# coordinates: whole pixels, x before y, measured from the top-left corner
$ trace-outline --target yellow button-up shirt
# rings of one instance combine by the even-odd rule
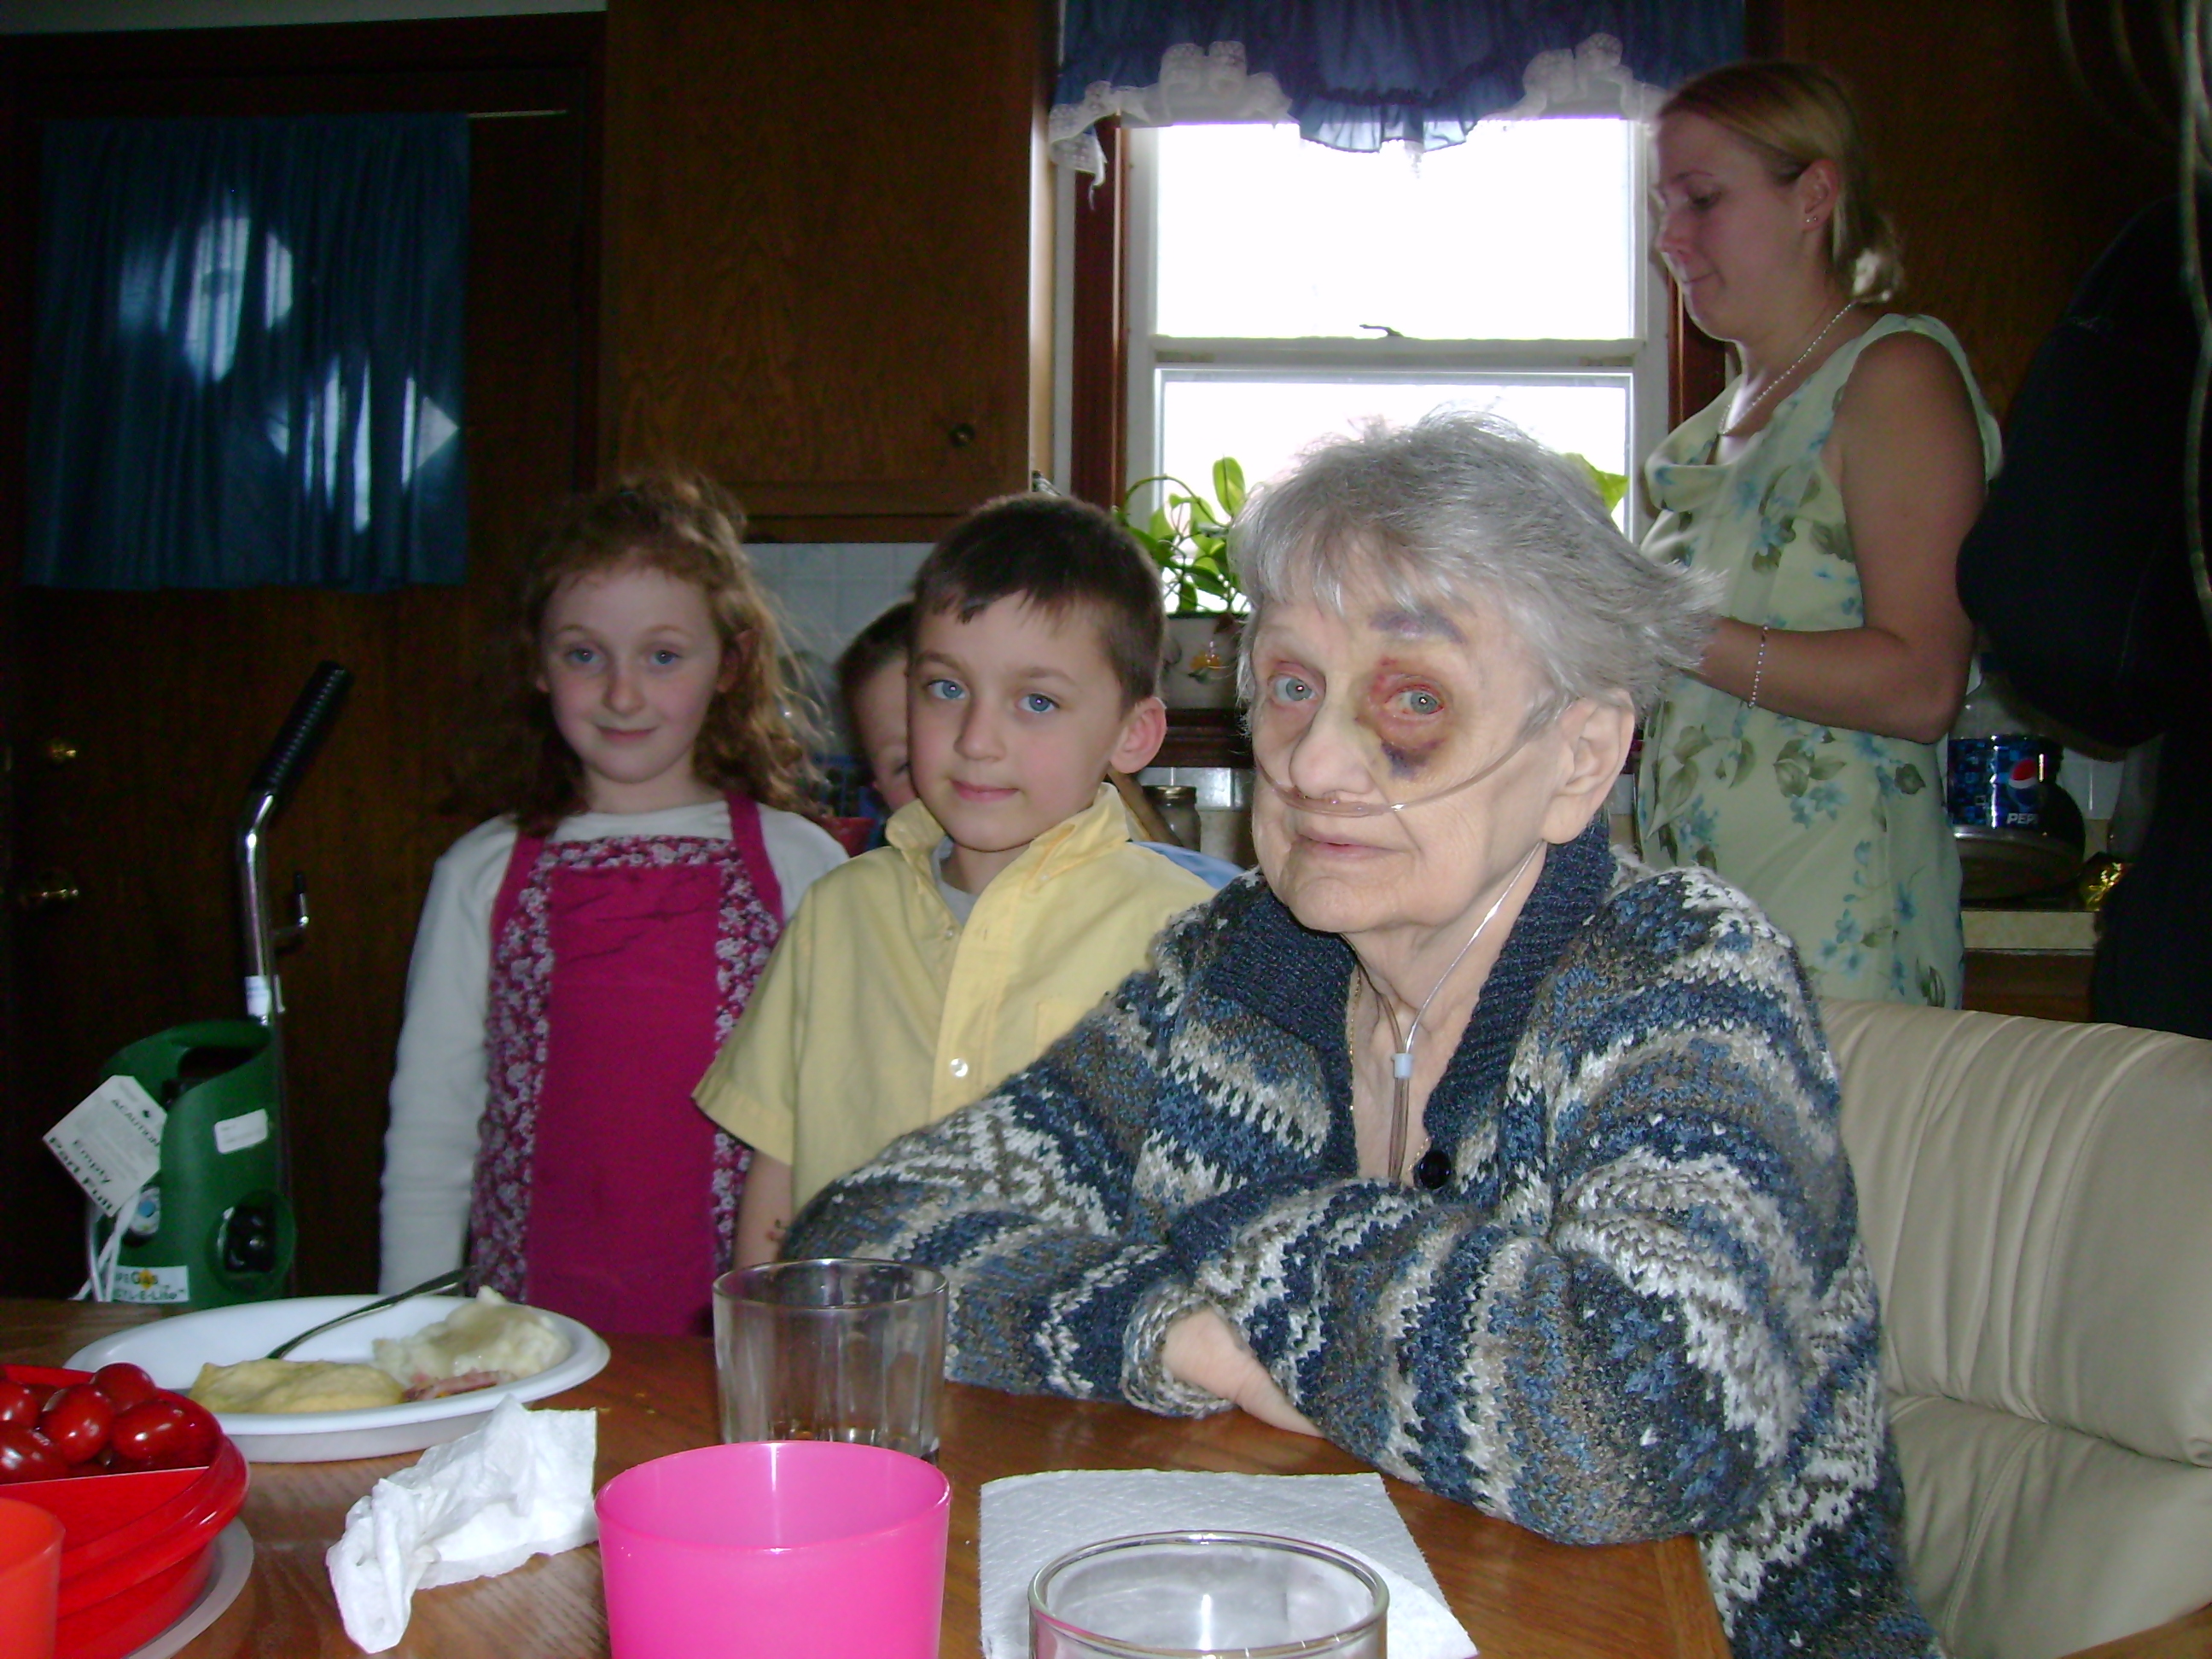
[[[697,1103],[715,1121],[763,1153],[791,1165],[795,1206],[906,1133],[950,1115],[1028,1065],[1131,972],[1148,964],[1151,942],[1168,919],[1212,896],[1205,881],[1129,839],[1123,807],[1111,786],[1103,784],[1091,807],[1046,831],[984,887],[964,927],[955,921],[938,888],[933,858],[944,832],[921,801],[904,806],[888,824],[888,845],[835,869],[810,887],[756,986],[749,1007],[696,1091]]]

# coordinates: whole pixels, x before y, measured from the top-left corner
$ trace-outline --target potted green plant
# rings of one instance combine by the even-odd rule
[[[1247,498],[1243,469],[1235,458],[1222,457],[1211,467],[1212,499],[1175,475],[1154,475],[1131,484],[1115,514],[1159,566],[1169,617],[1160,694],[1170,708],[1222,708],[1234,703],[1238,632],[1249,606],[1228,554],[1228,529]],[[1566,457],[1581,466],[1608,512],[1618,506],[1627,488],[1626,477],[1601,471],[1578,453]],[[1142,493],[1157,485],[1166,487],[1148,515],[1139,519],[1136,507]]]
[[[1131,485],[1115,514],[1153,558],[1160,571],[1169,617],[1160,693],[1170,708],[1227,707],[1234,702],[1237,633],[1249,606],[1228,555],[1227,527],[1245,502],[1246,489],[1243,469],[1236,459],[1224,457],[1212,464],[1211,500],[1177,477],[1158,474]],[[1154,485],[1166,486],[1150,514],[1139,520],[1134,510],[1141,494]]]

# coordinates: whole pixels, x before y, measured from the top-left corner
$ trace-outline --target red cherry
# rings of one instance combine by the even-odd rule
[[[222,1432],[216,1416],[204,1407],[185,1397],[171,1395],[165,1397],[175,1401],[182,1409],[185,1419],[185,1431],[178,1449],[185,1466],[204,1465],[212,1459]]]
[[[100,1367],[92,1378],[92,1384],[120,1413],[155,1396],[160,1390],[149,1374],[139,1366],[125,1362],[115,1362]]]
[[[43,1407],[45,1398],[43,1392],[11,1379],[0,1378],[0,1426],[29,1428],[34,1426]]]
[[[105,1448],[117,1413],[108,1400],[90,1384],[72,1384],[56,1393],[40,1419],[39,1431],[68,1464],[85,1463]]]
[[[33,1430],[17,1426],[0,1426],[0,1484],[60,1479],[68,1474],[69,1466],[56,1449]]]
[[[181,1450],[188,1442],[189,1431],[184,1402],[173,1396],[159,1395],[117,1416],[111,1432],[111,1441],[118,1457],[137,1464],[149,1463]]]

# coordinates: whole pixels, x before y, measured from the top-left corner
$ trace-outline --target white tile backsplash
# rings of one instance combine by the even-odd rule
[[[802,650],[830,665],[849,640],[872,618],[909,592],[913,574],[929,550],[929,544],[757,544],[747,548],[755,568],[782,606],[795,650]]]
[[[929,544],[750,544],[746,550],[755,569],[777,601],[787,628],[787,648],[805,672],[809,683],[805,688],[823,712],[826,742],[842,747],[847,743],[841,709],[837,709],[834,671],[836,659],[855,634],[892,604],[909,595],[914,574],[930,550]]]
[[[2069,748],[2064,753],[2058,773],[2058,781],[2080,808],[2085,819],[2111,819],[2118,799],[2124,761],[2099,759]]]

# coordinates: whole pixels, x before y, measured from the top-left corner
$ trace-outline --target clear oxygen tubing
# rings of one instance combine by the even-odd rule
[[[1389,1146],[1389,1176],[1394,1185],[1404,1181],[1403,1167],[1410,1120],[1410,1089],[1413,1066],[1413,1043],[1424,1018],[1443,988],[1493,921],[1531,863],[1544,848],[1541,841],[1524,855],[1477,926],[1424,1000],[1408,1027],[1401,1034],[1389,997],[1376,985],[1363,962],[1361,972],[1391,1028],[1395,1048],[1392,1058],[1393,1111]]]

